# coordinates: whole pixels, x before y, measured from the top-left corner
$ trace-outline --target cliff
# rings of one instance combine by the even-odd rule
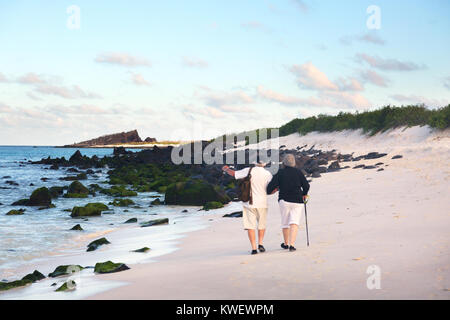
[[[81,142],[70,145],[66,145],[63,147],[86,147],[97,146],[117,144],[122,144],[136,142],[142,142],[136,129],[132,131],[119,133],[109,135],[105,135],[97,138]]]

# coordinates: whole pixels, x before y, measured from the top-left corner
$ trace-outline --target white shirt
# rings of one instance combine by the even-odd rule
[[[251,174],[251,188],[253,204],[250,206],[248,202],[244,202],[243,205],[250,208],[267,208],[267,186],[272,178],[272,174],[267,170],[262,167],[255,166],[257,167],[253,167]],[[241,170],[235,171],[235,179],[243,179],[248,175],[250,168],[245,168]]]

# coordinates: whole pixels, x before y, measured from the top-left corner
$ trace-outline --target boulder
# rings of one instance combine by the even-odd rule
[[[23,215],[25,211],[25,209],[21,209],[17,210],[11,210],[7,213],[5,214],[8,215]]]
[[[49,188],[49,191],[52,198],[57,198],[63,194],[65,187],[59,186],[54,186]]]
[[[46,278],[44,275],[37,270],[36,270],[32,273],[28,274],[21,279],[24,280],[28,280],[32,282],[35,282],[43,279]]]
[[[162,203],[159,198],[157,198],[151,202],[151,205],[161,205]]]
[[[340,170],[340,166],[338,161],[335,161],[331,163],[328,168],[328,172],[331,172]]]
[[[72,291],[76,289],[76,282],[72,280],[68,280],[70,281],[65,282],[58,288],[54,291],[57,292]]]
[[[137,223],[138,219],[137,221],[137,218],[131,218],[126,221],[123,223]]]
[[[110,244],[110,243],[107,239],[103,237],[103,238],[98,239],[88,244],[88,247],[87,252],[93,251],[99,248],[100,246]]]
[[[41,187],[33,191],[33,192],[27,204],[29,206],[50,206],[51,202],[51,195],[49,189],[45,187]]]
[[[393,159],[399,159],[404,157],[401,155],[396,155],[391,158]]]
[[[81,231],[85,230],[80,226],[82,225],[78,224],[74,226],[69,230],[77,231]]]
[[[82,207],[77,207],[77,206],[72,209],[71,216],[73,218],[83,217],[90,216],[100,216],[103,210],[104,211],[105,211],[109,209],[105,204],[101,203],[90,203]]]
[[[123,207],[127,207],[136,203],[130,199],[114,199],[114,201],[109,203],[110,204],[114,206]]]
[[[21,287],[32,283],[32,281],[28,280],[15,280],[17,281],[7,282],[0,282],[0,291],[4,291],[19,287]]]
[[[128,266],[123,263],[114,263],[111,261],[105,261],[107,262],[102,262],[96,263],[94,270],[95,273],[111,273],[123,271],[130,269]]]
[[[68,188],[67,192],[64,196],[64,197],[69,198],[83,198],[87,197],[89,193],[89,189],[77,180],[71,183]]]
[[[168,186],[165,195],[165,204],[186,205],[205,205],[207,202],[214,201],[220,202],[224,204],[229,202],[230,198],[218,187],[204,181],[196,179],[197,180],[189,180],[185,182],[180,182],[174,183]]]
[[[47,276],[52,277],[57,277],[61,276],[66,275],[80,271],[84,269],[82,266],[78,265],[59,265],[54,271]]]
[[[135,250],[134,250],[131,252],[143,253],[147,252],[151,249],[147,247],[145,247]]]
[[[163,218],[159,219],[152,220],[145,222],[141,223],[141,227],[146,227],[158,225],[167,224],[169,223],[169,219],[167,218]]]
[[[242,217],[243,213],[242,211],[239,211],[235,212],[228,214],[223,215],[223,217],[233,217],[235,218]]]

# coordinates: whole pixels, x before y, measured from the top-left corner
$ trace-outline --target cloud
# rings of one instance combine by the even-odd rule
[[[301,0],[292,0],[300,10],[304,12],[308,12],[309,8],[309,7],[306,3],[305,1]]]
[[[389,80],[376,72],[372,70],[364,70],[360,72],[360,76],[364,82],[367,82],[376,85],[380,87],[387,87],[389,82]]]
[[[22,76],[17,79],[17,82],[23,84],[42,84],[47,83],[47,79],[46,81],[43,77],[31,72],[28,73]]]
[[[217,108],[222,108],[227,105],[249,104],[254,102],[253,98],[243,91],[242,90],[234,92],[224,93],[226,92],[215,92],[210,89],[206,87],[201,88],[206,92],[201,94],[201,99],[208,105]]]
[[[340,40],[341,44],[346,45],[350,45],[355,41],[373,43],[371,44],[384,45],[385,41],[379,37],[376,33],[372,32],[367,33],[362,35],[346,36],[341,37]]]
[[[269,89],[265,89],[264,87],[259,85],[257,88],[257,93],[258,91],[259,96],[269,101],[271,101],[279,103],[283,105],[299,105],[303,103],[303,100],[298,98],[284,95],[276,92]]]
[[[391,98],[399,102],[405,103],[413,105],[419,104],[423,104],[430,107],[442,107],[448,105],[450,101],[445,99],[431,99],[421,96],[416,95],[412,95],[394,94],[396,95],[391,95]]]
[[[337,87],[338,85],[340,91],[363,91],[364,89],[363,85],[357,80],[354,78],[346,78],[348,79],[343,78],[339,78],[336,82],[337,82]]]
[[[444,87],[445,87],[450,90],[450,77],[448,77],[444,79]]]
[[[7,78],[0,72],[0,83],[3,82],[9,82]]]
[[[208,63],[204,60],[198,58],[190,57],[183,57],[182,59],[182,63],[184,66],[196,68],[206,68],[208,67]]]
[[[270,29],[265,25],[258,21],[251,21],[247,22],[241,23],[241,27],[246,29],[250,29],[263,31],[266,32],[270,32]]]
[[[147,59],[143,58],[137,57],[132,56],[126,53],[114,52],[106,53],[97,55],[95,59],[96,62],[101,63],[113,64],[123,66],[129,67],[144,66],[150,67],[151,63]]]
[[[135,73],[131,73],[132,77],[132,83],[138,86],[151,86],[151,85],[143,76],[143,75]]]
[[[222,118],[226,116],[226,114],[222,111],[212,107],[193,107],[192,105],[188,105],[183,107],[182,111],[185,116],[189,118],[193,118],[193,115],[198,115],[205,116],[211,118]]]
[[[314,66],[310,61],[302,65],[293,65],[289,70],[297,76],[297,84],[301,87],[308,89],[321,90],[337,90],[338,88],[335,84],[330,81],[326,75]]]
[[[45,84],[40,84],[35,87],[35,91],[36,91],[42,94],[58,96],[67,99],[75,99],[80,98],[89,99],[102,98],[99,95],[91,92],[86,92],[76,85],[69,87],[60,86],[44,83]]]
[[[415,63],[411,62],[403,62],[396,59],[384,59],[377,56],[371,56],[366,54],[358,53],[355,58],[356,61],[361,63],[365,62],[374,68],[387,71],[411,71],[423,69],[427,66],[424,65],[420,66]]]
[[[31,92],[27,92],[27,96],[31,99],[35,101],[42,101],[42,98],[38,97]]]
[[[8,113],[12,112],[12,108],[9,106],[1,102],[0,103],[0,114],[4,113]]]

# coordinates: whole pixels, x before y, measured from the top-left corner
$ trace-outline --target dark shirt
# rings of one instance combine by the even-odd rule
[[[303,203],[302,195],[307,195],[309,190],[310,186],[307,180],[301,170],[293,167],[287,167],[279,169],[278,173],[274,175],[267,188],[267,193],[270,194],[277,188],[279,189],[279,196],[278,200],[283,200],[288,202],[299,203]]]

